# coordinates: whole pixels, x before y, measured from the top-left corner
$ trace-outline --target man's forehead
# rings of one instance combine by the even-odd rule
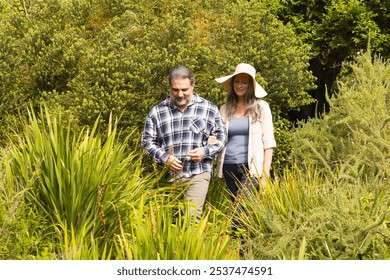
[[[191,87],[191,82],[189,78],[175,78],[171,80],[171,87],[180,88],[187,88]]]

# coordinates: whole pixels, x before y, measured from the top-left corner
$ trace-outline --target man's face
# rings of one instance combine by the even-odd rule
[[[170,98],[171,102],[175,104],[178,108],[183,109],[187,107],[192,100],[193,98],[193,93],[194,85],[191,85],[190,79],[186,78],[187,79],[173,79],[171,80],[170,89]]]

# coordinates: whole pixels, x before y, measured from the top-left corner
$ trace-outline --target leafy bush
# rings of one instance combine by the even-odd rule
[[[323,119],[313,119],[304,124],[296,131],[293,157],[306,164],[315,165],[328,171],[327,176],[338,177],[342,181],[348,181],[353,182],[358,178],[370,179],[381,178],[385,184],[390,176],[390,127],[389,123],[390,109],[390,99],[389,80],[390,70],[389,63],[378,57],[371,59],[371,54],[368,52],[357,57],[357,62],[350,65],[352,72],[339,81],[339,93],[328,100],[331,106],[329,114],[324,115]]]
[[[327,179],[322,173],[310,168],[302,170],[297,167],[286,170],[283,177],[275,183],[269,183],[264,192],[249,194],[241,200],[241,207],[237,209],[236,214],[245,231],[242,237],[245,241],[244,258],[253,259],[292,259],[327,260],[388,259],[390,246],[389,193],[388,186],[378,187],[377,182],[356,182],[352,184],[346,183],[339,185],[331,179]]]

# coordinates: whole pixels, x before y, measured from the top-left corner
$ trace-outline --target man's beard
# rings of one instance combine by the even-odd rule
[[[177,106],[180,107],[187,105],[190,102],[191,98],[190,96],[184,96],[183,98],[173,97],[170,98],[171,102]]]

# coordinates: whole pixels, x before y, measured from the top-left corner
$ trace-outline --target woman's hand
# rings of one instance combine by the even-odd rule
[[[217,139],[217,133],[215,133],[209,136],[207,144],[210,145],[216,144],[217,143],[221,141]]]

